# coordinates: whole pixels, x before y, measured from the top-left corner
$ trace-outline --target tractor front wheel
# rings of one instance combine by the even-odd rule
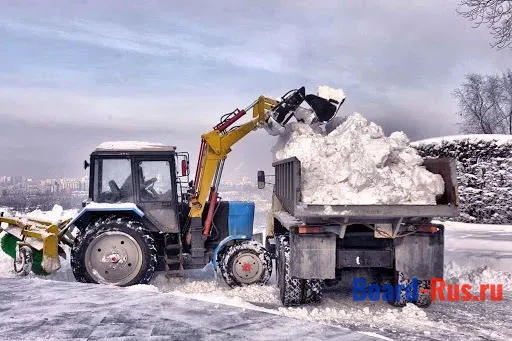
[[[243,241],[228,247],[221,257],[219,264],[219,269],[225,281],[230,287],[234,287],[255,284],[265,284],[270,280],[272,269],[272,260],[269,252],[259,243],[255,241]]]
[[[108,284],[120,286],[128,286],[136,284],[147,284],[153,276],[157,262],[157,253],[153,238],[140,222],[124,217],[110,216],[93,222],[77,236],[71,252],[71,267],[76,280],[82,282]]]

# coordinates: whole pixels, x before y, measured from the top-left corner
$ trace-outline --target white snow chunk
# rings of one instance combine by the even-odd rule
[[[318,96],[328,100],[332,99],[340,103],[345,97],[344,91],[341,89],[335,89],[328,86],[319,86],[318,89]]]
[[[25,215],[17,213],[16,216],[24,218],[22,219],[27,219],[25,223],[29,223],[29,220],[35,220],[53,223],[58,223],[65,220],[72,218],[76,216],[78,212],[76,209],[64,210],[62,206],[55,204],[51,211],[42,211],[39,209],[30,212]]]
[[[307,204],[332,205],[391,205],[395,204],[436,205],[436,197],[444,193],[444,182],[441,175],[431,173],[421,166],[423,160],[415,149],[409,146],[409,140],[403,132],[396,132],[386,137],[381,127],[367,120],[358,113],[351,114],[336,127],[328,133],[301,123],[292,123],[287,126],[286,133],[280,137],[273,149],[276,161],[296,156],[301,161],[302,171],[302,203]]]

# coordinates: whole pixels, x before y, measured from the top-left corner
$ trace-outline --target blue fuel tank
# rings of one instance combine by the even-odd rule
[[[228,227],[229,235],[233,236],[236,235],[243,235],[248,238],[252,238],[253,230],[253,226],[255,210],[255,202],[229,201]]]

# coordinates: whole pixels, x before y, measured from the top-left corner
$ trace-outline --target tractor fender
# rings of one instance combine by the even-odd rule
[[[135,215],[141,218],[144,216],[144,212],[136,205],[132,203],[120,203],[116,204],[102,203],[95,203],[93,202],[84,207],[78,214],[78,215],[71,220],[66,227],[66,228],[74,225],[80,228],[88,225],[90,221],[94,218],[99,214],[118,213],[126,213],[129,215]]]
[[[215,249],[213,255],[212,264],[215,271],[217,270],[217,266],[218,256],[219,252],[222,251],[228,242],[236,240],[250,240],[251,238],[245,235],[231,235],[222,240]]]

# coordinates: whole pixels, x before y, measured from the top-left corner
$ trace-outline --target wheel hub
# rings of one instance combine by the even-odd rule
[[[101,260],[101,262],[105,267],[109,267],[110,269],[114,270],[122,268],[127,265],[128,256],[127,251],[123,248],[117,250],[115,245],[113,248],[107,252],[105,252]]]
[[[234,262],[233,271],[233,275],[242,283],[247,284],[251,284],[257,281],[261,275],[263,270],[262,266],[261,261],[258,256],[252,253],[248,252],[242,252],[235,258]]]
[[[96,282],[118,285],[122,285],[127,283],[137,276],[142,266],[143,255],[141,247],[133,237],[123,232],[117,231],[112,231],[101,234],[93,240],[87,249],[86,254],[86,267],[89,274]]]

